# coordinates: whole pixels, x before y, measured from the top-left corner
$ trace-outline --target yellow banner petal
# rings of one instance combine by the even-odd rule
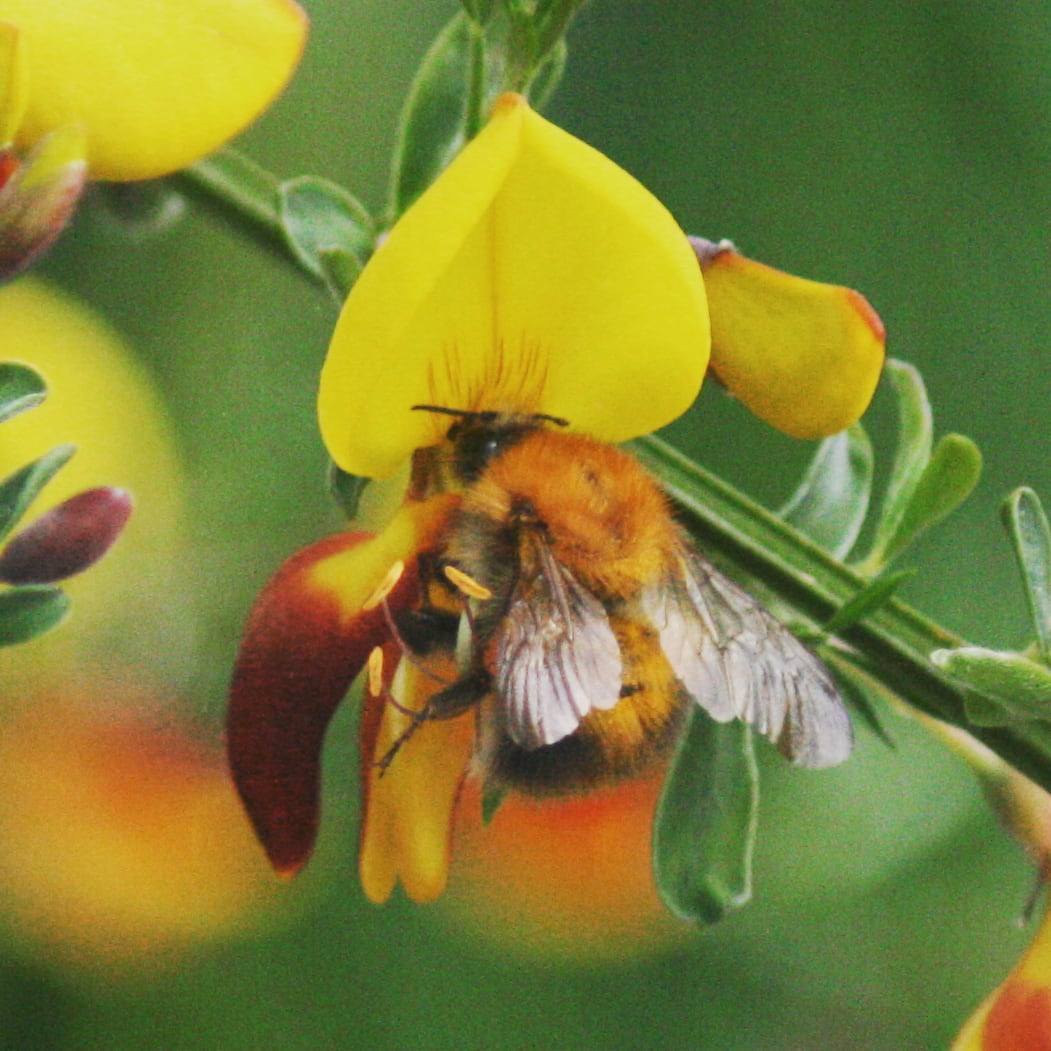
[[[28,69],[24,40],[16,26],[6,22],[0,22],[0,149],[11,143],[24,115],[28,94]]]
[[[761,419],[794,438],[816,439],[844,429],[864,414],[873,394],[883,365],[885,333],[878,315],[859,293],[844,287],[828,285],[795,277],[744,257],[731,248],[695,240],[704,273],[712,326],[711,369],[733,394]]]
[[[634,179],[602,155],[540,117],[517,95],[504,95],[487,126],[397,224],[363,272],[343,309],[322,375],[318,406],[322,433],[331,455],[346,471],[374,477],[389,476],[414,448],[437,442],[450,420],[409,411],[418,402],[463,409],[550,413],[569,419],[574,428],[616,442],[656,429],[682,413],[695,399],[707,364],[709,333],[703,283],[684,235],[664,207]]]
[[[156,177],[188,165],[217,148],[255,119],[282,89],[297,64],[305,40],[307,23],[303,10],[291,0],[120,0],[0,0],[0,18],[17,25],[27,40],[31,57],[29,102],[17,141],[24,148],[63,124],[81,124],[87,129],[90,167],[94,178],[124,180]]]

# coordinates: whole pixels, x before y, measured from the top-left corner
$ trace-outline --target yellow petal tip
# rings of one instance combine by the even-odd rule
[[[885,329],[878,314],[861,294],[848,288],[811,281],[776,270],[729,249],[701,258],[712,323],[712,369],[735,397],[766,422],[794,438],[819,439],[850,426],[864,413],[876,388],[885,355]]]

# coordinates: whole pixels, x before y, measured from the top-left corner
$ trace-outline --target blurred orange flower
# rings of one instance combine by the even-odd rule
[[[4,722],[0,742],[0,912],[15,937],[67,963],[114,967],[161,963],[191,947],[240,930],[272,891],[272,880],[258,852],[228,780],[222,756],[158,714],[164,701],[141,687],[110,682],[104,703],[83,687],[72,687],[23,703]]]
[[[516,794],[507,796],[488,825],[483,824],[479,783],[467,781],[457,808],[448,899],[443,903],[469,927],[515,952],[573,959],[615,959],[683,937],[691,929],[672,919],[659,898],[651,869],[651,841],[653,816],[665,771],[662,766],[645,778],[627,782],[579,798],[540,800]]]

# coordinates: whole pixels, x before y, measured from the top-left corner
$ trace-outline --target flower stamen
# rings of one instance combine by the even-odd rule
[[[384,683],[383,679],[384,667],[384,658],[382,647],[377,646],[370,652],[367,663],[367,688],[370,695],[374,697],[380,697],[384,692]]]
[[[362,606],[362,612],[367,612],[373,610],[382,603],[386,604],[386,600],[403,575],[405,568],[404,560],[397,560],[391,565],[383,579]]]
[[[470,576],[453,565],[446,565],[443,569],[444,574],[451,584],[467,597],[482,601],[489,601],[492,597],[492,591]]]

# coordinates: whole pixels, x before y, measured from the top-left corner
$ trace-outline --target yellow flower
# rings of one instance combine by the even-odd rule
[[[290,875],[309,857],[318,821],[318,765],[323,735],[336,706],[367,661],[371,663],[362,727],[362,773],[365,801],[360,860],[362,881],[370,900],[384,901],[399,880],[415,900],[429,900],[443,891],[448,865],[450,820],[474,744],[469,717],[418,723],[411,718],[437,689],[457,677],[448,627],[439,646],[418,645],[397,630],[399,613],[418,609],[425,590],[429,614],[456,619],[463,609],[435,579],[433,567],[460,501],[459,487],[442,476],[450,412],[542,415],[605,442],[620,442],[662,427],[693,404],[710,363],[738,397],[788,433],[827,434],[849,424],[865,409],[884,358],[882,326],[861,297],[743,262],[717,259],[719,295],[707,298],[697,251],[664,207],[612,161],[540,117],[516,94],[499,99],[489,123],[397,223],[360,276],[342,311],[321,376],[318,417],[326,446],[338,466],[353,474],[386,479],[412,460],[413,478],[405,504],[384,532],[329,538],[291,558],[260,597],[248,624],[232,687],[228,739],[234,776],[257,831],[277,869]]]
[[[11,276],[47,248],[65,225],[87,178],[124,181],[160,177],[195,162],[243,130],[280,92],[297,64],[306,38],[307,18],[294,0],[162,0],[146,4],[123,0],[0,0],[0,276]]]

